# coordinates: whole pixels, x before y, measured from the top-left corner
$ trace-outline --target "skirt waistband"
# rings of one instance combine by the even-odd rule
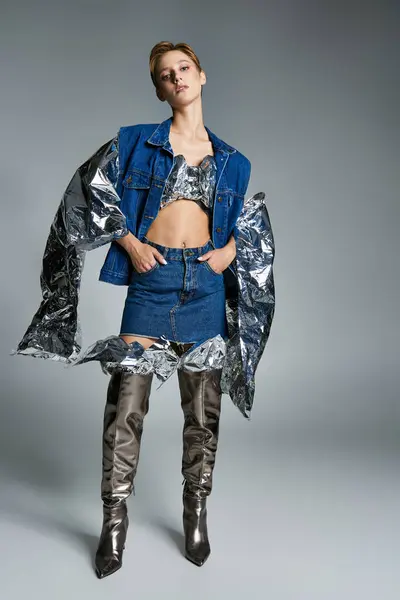
[[[144,243],[146,243],[154,247],[163,255],[166,260],[183,260],[187,258],[197,258],[208,251],[214,249],[214,245],[211,239],[211,237],[204,245],[197,247],[179,248],[169,247],[156,243],[150,240],[145,236],[143,238]]]

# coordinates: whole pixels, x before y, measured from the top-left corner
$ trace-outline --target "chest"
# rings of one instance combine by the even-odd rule
[[[196,167],[201,165],[205,157],[210,155],[214,155],[214,149],[210,140],[199,140],[189,144],[188,142],[182,139],[182,137],[170,131],[169,138],[169,142],[168,146],[172,149],[174,156],[184,156],[187,165]]]

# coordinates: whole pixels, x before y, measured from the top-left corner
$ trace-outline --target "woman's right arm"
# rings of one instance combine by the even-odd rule
[[[128,234],[123,237],[116,239],[115,241],[125,249],[127,253],[131,256],[133,249],[137,247],[141,243],[139,239],[133,235],[129,230]]]
[[[128,254],[135,269],[139,272],[144,272],[151,269],[155,264],[155,259],[164,264],[167,264],[162,254],[155,248],[147,244],[143,243],[128,230],[128,234],[115,240],[115,241],[125,249]]]

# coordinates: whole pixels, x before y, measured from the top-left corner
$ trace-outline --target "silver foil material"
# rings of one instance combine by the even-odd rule
[[[119,168],[119,157],[118,136],[101,146],[98,151],[79,167],[66,188],[51,226],[43,256],[40,283],[43,299],[31,323],[17,347],[11,354],[23,354],[60,361],[67,362],[77,357],[81,349],[82,341],[82,332],[77,312],[85,252],[112,241],[127,234],[126,218],[119,208],[120,199],[115,190]]]
[[[164,336],[160,336],[149,348],[145,349],[139,342],[135,341],[129,344],[119,336],[112,336],[96,342],[69,365],[73,366],[94,360],[98,360],[104,373],[110,374],[115,370],[120,370],[132,373],[147,374],[152,371],[161,382],[157,390],[179,368],[191,371],[197,371],[218,368],[223,368],[226,351],[226,344],[223,338],[219,335],[194,346],[180,356],[176,353],[171,344]]]
[[[217,168],[215,162],[215,158],[208,154],[198,166],[188,165],[183,155],[179,154],[174,157],[174,161],[172,169],[166,181],[160,203],[160,210],[177,199],[182,198],[195,200],[206,213],[212,206],[216,183]]]
[[[239,292],[237,301],[226,300],[226,311],[230,336],[227,346],[227,354],[222,375],[221,388],[230,395],[234,403],[246,418],[250,417],[255,391],[255,373],[264,350],[269,336],[275,309],[275,290],[273,272],[273,264],[275,253],[275,245],[270,221],[265,202],[265,193],[259,192],[246,200],[233,231],[236,245],[236,266]]]
[[[236,244],[236,256],[234,260],[237,274],[238,294],[236,299],[226,299],[229,340],[221,344],[217,337],[192,348],[179,359],[167,340],[160,338],[146,352],[140,343],[128,344],[117,335],[98,341],[80,355],[82,344],[82,333],[78,313],[79,294],[86,251],[99,247],[127,234],[126,218],[119,208],[120,200],[116,190],[119,173],[119,136],[117,135],[103,146],[77,169],[65,191],[51,226],[44,253],[40,278],[42,301],[22,339],[11,354],[28,355],[62,362],[68,365],[81,364],[90,360],[98,360],[104,372],[109,373],[111,368],[152,369],[163,383],[178,368],[201,369],[213,364],[222,365],[221,389],[229,395],[235,405],[249,421],[255,392],[255,373],[269,336],[275,304],[273,271],[274,241],[263,191],[246,200],[233,232]]]

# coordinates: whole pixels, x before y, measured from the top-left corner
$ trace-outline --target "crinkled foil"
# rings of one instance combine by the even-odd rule
[[[175,200],[183,197],[189,199],[200,200],[200,207],[206,210],[212,208],[214,194],[216,183],[217,168],[214,157],[210,155],[205,156],[200,165],[196,166],[188,165],[183,155],[179,154],[174,157],[174,163],[170,174],[166,181],[160,203],[160,210]]]
[[[66,362],[76,357],[81,349],[82,335],[78,313],[79,294],[86,250],[94,249],[128,233],[125,217],[118,207],[120,199],[115,190],[119,167],[118,135],[105,144],[75,172],[64,193],[51,226],[44,253],[40,281],[43,299],[27,330],[14,353]]]
[[[115,370],[120,370],[132,373],[147,374],[153,372],[161,382],[158,388],[179,368],[191,371],[197,371],[217,368],[222,370],[226,353],[226,344],[222,336],[218,335],[190,348],[182,355],[177,354],[169,341],[164,336],[160,336],[149,348],[145,349],[139,342],[135,341],[129,344],[119,336],[112,336],[96,342],[76,360],[71,363],[72,366],[95,360],[99,360],[103,373],[110,374]]]
[[[270,221],[265,202],[265,193],[259,192],[246,200],[233,231],[236,245],[236,266],[239,291],[237,301],[227,299],[226,306],[229,334],[226,359],[222,376],[221,388],[228,394],[244,416],[249,419],[255,392],[255,373],[269,336],[275,309],[275,292],[273,272],[273,264],[275,253],[275,245]]]
[[[27,355],[64,362],[68,366],[98,359],[104,373],[110,373],[113,368],[134,369],[152,369],[162,383],[179,367],[195,370],[218,364],[222,367],[221,386],[223,393],[229,394],[235,406],[249,421],[255,392],[255,373],[269,335],[274,312],[274,284],[272,267],[274,258],[274,241],[265,201],[265,194],[260,192],[246,200],[234,229],[236,248],[235,264],[237,273],[238,297],[226,301],[229,341],[222,343],[218,336],[192,348],[180,358],[162,337],[146,351],[139,343],[128,344],[116,335],[97,342],[80,355],[82,335],[78,312],[79,294],[86,252],[128,234],[125,216],[119,208],[120,200],[116,188],[119,172],[119,135],[105,144],[76,171],[63,196],[51,226],[44,253],[40,278],[42,301],[28,328],[13,354]]]

